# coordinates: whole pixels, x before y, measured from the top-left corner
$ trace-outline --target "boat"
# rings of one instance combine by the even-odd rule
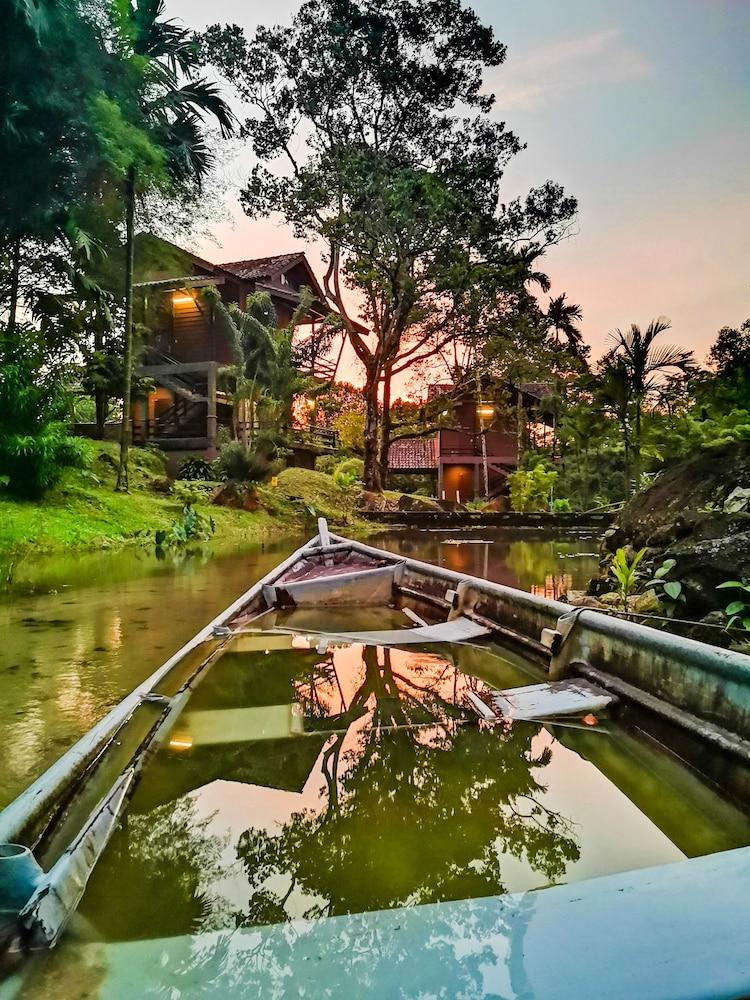
[[[465,691],[465,714],[451,723],[491,727],[536,722],[575,741],[578,731],[603,732],[622,712],[637,712],[640,727],[745,810],[750,799],[750,657],[551,600],[401,556],[332,533],[322,518],[315,536],[244,593],[129,694],[0,814],[0,946],[15,959],[12,985],[19,989],[27,960],[54,947],[74,925],[79,904],[113,834],[126,821],[143,774],[158,768],[160,750],[184,751],[178,785],[187,794],[207,779],[264,782],[268,764],[257,756],[273,746],[280,774],[276,787],[300,794],[312,761],[330,754],[332,736],[362,722],[365,703],[342,703],[339,713],[307,719],[281,697],[260,712],[251,704],[227,706],[220,698],[195,711],[189,706],[196,692],[229,650],[282,651],[305,647],[312,658],[338,646],[474,657],[497,645],[533,665],[537,674],[511,686]],[[442,903],[439,935],[446,946],[493,955],[490,964],[508,968],[508,996],[669,998],[750,996],[750,965],[745,937],[750,915],[750,847],[739,848],[637,871],[624,871],[546,889]],[[305,932],[296,951],[283,953],[312,995],[348,995],[332,986],[357,934],[385,935],[416,955],[434,929],[435,910],[416,901],[409,907],[331,917]],[[418,995],[425,991],[418,962],[399,967],[399,981],[362,985],[362,996]],[[226,944],[241,966],[244,948],[259,947],[253,936]],[[279,928],[262,926],[263,940],[281,948]],[[255,757],[232,754],[240,739],[258,749]],[[459,995],[459,984],[446,969],[445,995]],[[314,982],[305,963],[320,948]],[[163,805],[156,790],[153,802],[141,802],[140,811]],[[250,995],[240,978],[232,995]],[[493,992],[487,975],[477,995]],[[118,885],[111,885],[112,905],[117,906]],[[369,608],[368,628],[357,626]],[[406,726],[394,713],[389,726]]]

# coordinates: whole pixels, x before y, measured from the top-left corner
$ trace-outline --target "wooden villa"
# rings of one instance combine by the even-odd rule
[[[154,388],[132,402],[133,440],[135,444],[153,442],[168,451],[200,453],[210,458],[215,456],[218,427],[231,425],[232,407],[220,384],[219,371],[233,362],[229,342],[216,321],[213,307],[201,299],[200,288],[216,285],[225,303],[235,303],[244,309],[248,296],[260,291],[268,293],[276,313],[278,328],[287,327],[299,303],[302,286],[307,286],[314,295],[310,309],[302,322],[302,338],[315,337],[316,328],[332,311],[303,251],[217,264],[172,246],[171,273],[156,269],[135,286],[143,316],[148,315],[150,332],[138,374],[150,380]],[[335,443],[331,431],[311,429],[299,437],[299,452],[312,452],[312,456],[298,455],[304,465],[314,460],[314,454],[331,450]],[[312,353],[306,374],[327,380],[335,377],[344,337],[335,362]]]
[[[436,497],[453,502],[461,502],[484,496],[495,497],[505,491],[507,476],[518,467],[518,440],[516,430],[506,430],[502,412],[493,400],[477,398],[476,391],[457,393],[455,385],[439,384],[430,388],[429,399],[444,396],[453,410],[452,428],[442,428],[430,437],[406,438],[392,443],[389,452],[389,470],[395,474],[428,476],[432,478]],[[546,423],[546,416],[540,412],[542,399],[549,391],[549,385],[530,383],[522,386],[521,406],[528,413],[536,413],[539,420]],[[509,385],[505,388],[510,407],[515,408],[518,403],[518,389]],[[487,483],[483,482],[487,468]]]

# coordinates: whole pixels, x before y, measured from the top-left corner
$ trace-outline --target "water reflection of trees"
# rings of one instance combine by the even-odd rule
[[[130,813],[122,826],[116,831],[104,856],[94,870],[81,909],[105,938],[138,937],[143,939],[212,929],[226,924],[227,909],[211,892],[211,886],[226,872],[222,865],[222,854],[228,845],[228,837],[219,837],[208,832],[213,816],[199,817],[194,797],[184,797],[140,815]]]
[[[502,854],[509,854],[527,864],[547,882],[558,880],[580,853],[568,820],[543,804],[544,787],[538,775],[552,759],[548,748],[535,756],[531,743],[539,728],[528,724],[488,730],[471,723],[458,699],[451,697],[458,675],[452,666],[453,683],[442,674],[434,683],[421,684],[411,672],[395,670],[389,652],[363,651],[364,677],[343,711],[325,721],[333,731],[319,761],[325,782],[325,803],[296,812],[277,834],[251,827],[241,837],[237,848],[251,889],[248,904],[236,921],[245,926],[288,920],[287,902],[292,895],[310,901],[303,915],[314,917],[503,893]],[[313,676],[297,694],[319,726],[325,716]],[[330,661],[321,667],[330,674]]]

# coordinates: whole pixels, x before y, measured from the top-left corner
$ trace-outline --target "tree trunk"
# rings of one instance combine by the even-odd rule
[[[373,366],[366,372],[366,382],[364,390],[365,402],[364,451],[364,484],[366,489],[375,492],[380,492],[382,488],[380,475],[379,456],[379,409],[378,405],[379,375],[378,368]]]
[[[390,409],[391,399],[392,366],[388,365],[384,370],[383,385],[382,414],[380,420],[379,445],[378,463],[381,489],[387,488],[389,465],[389,453],[392,422]]]
[[[96,440],[102,440],[104,436],[108,400],[106,390],[102,384],[102,376],[100,370],[94,389],[95,415],[95,434]],[[94,325],[94,350],[98,365],[104,357],[104,334],[101,323],[97,320]]]
[[[125,185],[126,230],[125,316],[124,327],[124,378],[120,457],[116,487],[117,491],[128,492],[128,458],[130,439],[132,367],[133,344],[132,339],[133,299],[135,196],[136,173],[135,167],[129,167]]]
[[[7,333],[10,339],[15,335],[17,308],[19,292],[20,264],[20,247],[21,249],[20,237],[13,242],[11,261],[11,279],[9,297],[9,311]]]
[[[639,489],[641,474],[641,412],[642,404],[640,399],[636,397],[635,406],[635,432],[634,439],[632,443],[634,481],[635,487],[634,493]]]

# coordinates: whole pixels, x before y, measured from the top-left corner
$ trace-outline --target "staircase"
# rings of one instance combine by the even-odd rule
[[[173,405],[163,412],[153,422],[153,437],[158,441],[174,441],[178,439],[201,439],[207,436],[207,411],[205,397],[186,398],[180,395]]]

